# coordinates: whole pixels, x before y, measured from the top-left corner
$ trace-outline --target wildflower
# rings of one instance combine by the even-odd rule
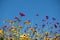
[[[56,22],[57,25],[59,25],[59,22]]]
[[[26,38],[27,36],[27,34],[23,34],[23,38]]]
[[[47,32],[45,32],[45,35],[48,36],[50,34]]]
[[[43,24],[42,27],[43,29],[45,26],[45,24]]]
[[[36,16],[39,16],[39,14],[36,14]]]
[[[15,19],[20,22],[21,20],[17,17],[15,15]]]
[[[37,33],[37,36],[41,36],[41,34]]]
[[[24,24],[31,24],[31,22],[29,21],[25,21]]]
[[[22,17],[26,15],[24,13],[20,13],[21,18]]]
[[[22,28],[22,26],[19,26],[19,28]]]
[[[3,34],[3,32],[4,32],[1,28],[0,30],[0,34],[4,35]]]
[[[56,34],[56,36],[60,36],[60,34]]]
[[[54,24],[54,27],[57,28],[57,26],[58,25]]]
[[[7,28],[7,26],[2,27],[5,28]]]
[[[52,20],[56,21],[55,20],[57,19],[53,17]]]
[[[33,30],[32,26],[30,29],[31,30]]]
[[[46,19],[49,19],[48,15],[47,17],[46,15]]]
[[[45,40],[51,40],[49,38],[45,38]]]
[[[10,29],[12,30],[10,31],[15,31],[16,29],[16,27],[14,27]]]

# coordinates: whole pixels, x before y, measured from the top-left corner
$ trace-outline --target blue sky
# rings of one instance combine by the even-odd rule
[[[58,22],[60,22],[60,0],[0,0],[0,29],[3,25],[3,20],[5,20],[9,19],[7,20],[12,19],[13,21],[14,17],[14,16],[18,16],[20,19],[21,17],[19,15],[19,12],[23,12],[26,16],[23,18],[21,19],[26,20],[32,20],[32,25],[36,24],[34,23],[39,23],[37,24],[41,23],[40,20],[40,19],[45,18],[46,14],[47,15],[51,18],[52,17],[56,17]],[[34,16],[38,13],[39,15],[39,17]],[[49,21],[50,21],[50,20],[49,19]]]

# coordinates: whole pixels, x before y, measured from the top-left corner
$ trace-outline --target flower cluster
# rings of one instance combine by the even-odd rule
[[[13,40],[41,40],[39,39],[44,40],[51,40],[49,39],[54,40],[59,40],[58,36],[59,37],[60,37],[60,33],[57,32],[60,32],[60,25],[58,21],[57,21],[55,17],[52,17],[51,20],[52,20],[51,22],[49,16],[45,16],[45,18],[39,21],[43,22],[42,23],[42,25],[40,25],[36,23],[33,28],[32,25],[31,27],[32,23],[30,20],[32,19],[28,20],[24,21],[26,20],[22,20],[22,16],[24,18],[26,15],[23,13],[19,13],[19,14],[21,18],[21,19],[16,16],[15,15],[14,20],[6,20],[2,21],[4,22],[4,24],[8,23],[6,24],[8,25],[4,25],[2,28],[1,30],[0,28],[0,37],[4,38],[6,40],[12,39]],[[34,15],[37,16],[38,19],[39,15],[39,14]],[[24,23],[23,24],[23,25],[20,24]],[[38,21],[38,20],[37,19],[37,21]],[[26,26],[25,27],[25,25],[26,25]],[[56,31],[57,30],[59,31]]]

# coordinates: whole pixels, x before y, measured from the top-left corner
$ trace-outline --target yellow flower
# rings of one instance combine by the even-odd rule
[[[35,31],[33,32],[37,32],[37,30],[31,27],[30,30]]]
[[[4,23],[9,22],[11,24],[12,24],[16,23],[12,20],[5,20],[3,21]]]
[[[19,26],[19,28],[22,28],[22,26]]]
[[[33,30],[32,26],[30,29],[31,30]]]
[[[14,24],[14,21],[13,20],[9,20],[10,25],[11,24]]]
[[[14,27],[10,29],[12,30],[10,31],[15,31],[17,29]]]
[[[60,36],[60,34],[56,34],[56,36]]]
[[[31,40],[31,38],[26,38],[29,40]]]
[[[4,35],[3,34],[3,31],[4,30],[0,29],[0,34]]]
[[[27,34],[23,34],[23,38],[26,38],[27,36]]]
[[[44,33],[47,35],[49,35],[49,33],[47,32]]]
[[[7,40],[14,40],[16,39],[12,38],[8,37]]]
[[[41,34],[37,33],[37,36],[41,36]]]
[[[29,21],[25,21],[24,24],[31,24]]]
[[[47,40],[49,40],[49,38],[44,39]]]
[[[21,40],[31,40],[31,38],[18,38]]]
[[[32,30],[35,32],[37,32],[37,30],[35,29]]]
[[[21,34],[19,39],[22,40],[31,40],[31,38],[27,37],[28,35],[27,34],[23,34],[22,36]]]

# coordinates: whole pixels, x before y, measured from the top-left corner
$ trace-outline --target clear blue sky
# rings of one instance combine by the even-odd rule
[[[26,19],[32,20],[32,25],[36,24],[34,23],[39,23],[37,24],[41,23],[39,22],[41,18],[43,18],[47,15],[50,17],[56,17],[58,19],[56,20],[60,22],[60,0],[0,0],[0,27],[4,26],[3,25],[3,20],[8,19],[14,19],[14,15],[15,16],[21,17],[19,16],[19,12],[22,12],[26,15],[23,19],[22,17],[23,20]],[[39,15],[39,17],[34,16],[38,13]],[[38,20],[38,21],[37,22],[37,20]]]

